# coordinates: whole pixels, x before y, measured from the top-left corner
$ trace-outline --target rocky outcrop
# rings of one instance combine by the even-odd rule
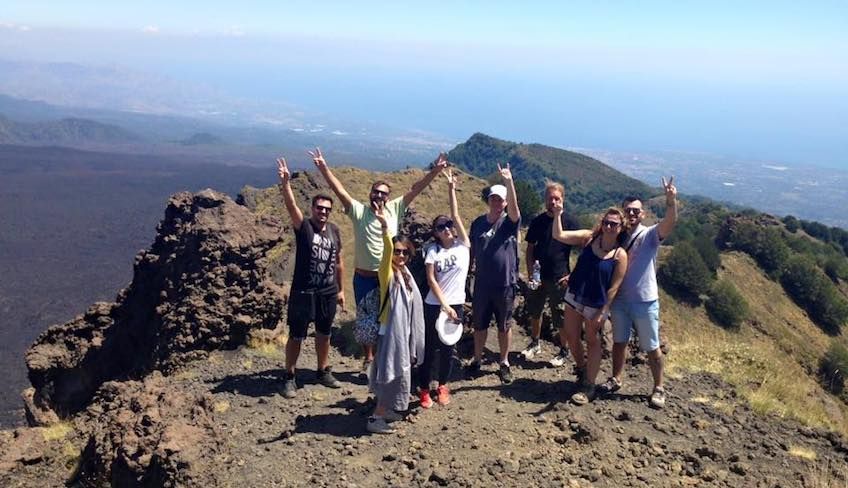
[[[109,382],[101,387],[95,400],[85,413],[83,421],[90,429],[88,442],[82,454],[77,478],[87,486],[182,486],[196,484],[196,478],[207,473],[219,443],[212,419],[213,403],[211,396],[189,393],[174,389],[160,373],[154,372],[143,381]]]
[[[154,369],[168,371],[188,360],[202,357],[210,350],[236,347],[244,343],[249,331],[256,328],[275,328],[281,319],[283,295],[269,277],[267,253],[281,240],[281,223],[273,216],[258,216],[221,193],[205,190],[195,194],[185,192],[174,195],[170,200],[152,247],[136,256],[132,283],[119,293],[115,303],[96,303],[86,313],[63,325],[51,327],[38,338],[26,356],[29,378],[34,388],[24,394],[28,420],[34,424],[53,418],[51,411],[63,418],[86,407],[99,386],[107,381],[138,378]]]

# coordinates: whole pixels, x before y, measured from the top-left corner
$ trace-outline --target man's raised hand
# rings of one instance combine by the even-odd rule
[[[512,174],[510,168],[509,163],[506,163],[506,166],[502,168],[499,162],[497,166],[499,174],[506,181],[512,180]]]
[[[287,164],[285,158],[281,157],[277,159],[278,173],[281,184],[287,184],[291,178],[291,174],[289,168],[288,170]]]
[[[436,159],[432,162],[432,170],[438,170],[440,171],[448,167],[447,153],[440,152]]]
[[[661,179],[662,184],[666,197],[667,201],[672,201],[676,198],[677,194],[677,190],[673,183],[674,176],[671,176],[667,181],[664,176]]]
[[[326,167],[326,162],[320,149],[320,148],[316,147],[314,152],[312,151],[306,151],[311,156],[316,167],[320,169]]]

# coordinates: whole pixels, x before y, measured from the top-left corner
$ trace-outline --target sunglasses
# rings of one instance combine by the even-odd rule
[[[396,256],[409,256],[409,250],[405,249],[397,249],[397,248],[393,250],[393,254]]]
[[[370,193],[375,194],[379,196],[388,196],[389,194],[389,192],[376,189],[372,189]]]
[[[641,211],[641,209],[637,208],[628,208],[624,209],[624,212],[629,215],[638,215]]]
[[[446,222],[439,224],[435,226],[435,231],[437,232],[441,232],[447,229],[452,229],[454,226],[454,222],[450,220],[446,221]]]
[[[608,227],[615,228],[620,226],[622,224],[619,222],[608,220],[603,220],[602,223],[603,226]]]
[[[315,210],[316,208],[316,211],[324,213],[329,213],[332,211],[332,207],[331,207],[316,205]]]

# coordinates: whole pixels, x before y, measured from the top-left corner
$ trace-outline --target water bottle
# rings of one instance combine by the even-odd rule
[[[528,287],[532,290],[537,290],[541,284],[540,269],[541,268],[538,260],[534,261],[533,270],[530,281],[529,280]]]

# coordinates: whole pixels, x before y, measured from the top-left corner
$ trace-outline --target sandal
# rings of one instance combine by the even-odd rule
[[[584,405],[592,401],[595,397],[596,393],[596,389],[595,385],[583,385],[579,391],[571,396],[571,400],[574,404],[579,405]]]
[[[598,393],[602,395],[610,394],[616,392],[621,389],[622,385],[621,381],[614,377],[609,377],[606,382],[598,386]]]

